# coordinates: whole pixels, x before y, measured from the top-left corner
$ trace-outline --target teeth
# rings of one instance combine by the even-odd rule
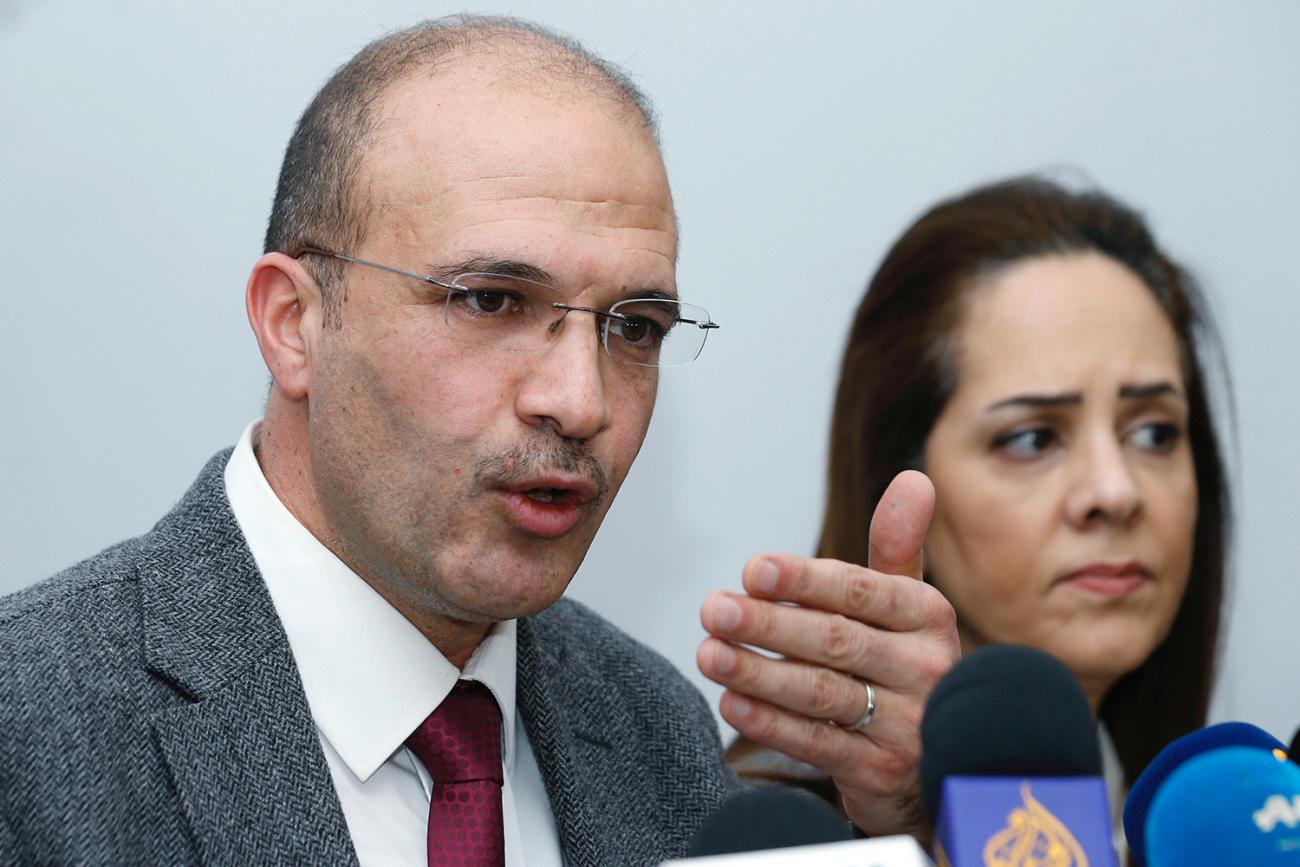
[[[526,496],[538,502],[549,503],[553,502],[555,498],[555,492],[551,489],[532,489],[525,492]]]

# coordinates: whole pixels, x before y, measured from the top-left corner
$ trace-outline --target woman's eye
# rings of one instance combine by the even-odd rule
[[[1040,456],[1057,444],[1056,434],[1050,428],[1031,428],[1000,435],[994,442],[995,448],[1007,456],[1018,459],[1027,459]]]
[[[1128,435],[1129,440],[1139,448],[1152,452],[1162,454],[1170,452],[1179,438],[1183,435],[1178,425],[1167,422],[1156,422],[1142,425],[1131,430]]]

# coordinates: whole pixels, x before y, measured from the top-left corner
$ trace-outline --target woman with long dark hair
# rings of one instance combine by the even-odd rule
[[[936,487],[936,508],[925,546],[925,577],[953,603],[964,651],[989,643],[1026,643],[1054,654],[1077,674],[1103,727],[1103,751],[1115,804],[1161,746],[1205,723],[1214,672],[1231,518],[1229,495],[1206,386],[1206,350],[1218,341],[1200,293],[1187,272],[1160,250],[1140,214],[1098,190],[1074,192],[1044,178],[1024,177],[984,186],[935,206],[913,223],[885,256],[856,314],[845,351],[832,422],[828,497],[818,556],[867,564],[869,519],[891,479],[904,468],[926,471]],[[740,774],[801,782],[834,796],[829,781],[741,738],[728,753]]]

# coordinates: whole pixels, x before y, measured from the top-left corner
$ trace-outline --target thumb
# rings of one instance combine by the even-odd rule
[[[935,494],[933,484],[922,472],[907,470],[898,474],[889,485],[879,502],[872,517],[869,534],[869,568],[882,573],[910,576],[918,580],[922,579],[922,553],[927,531],[934,512]]]

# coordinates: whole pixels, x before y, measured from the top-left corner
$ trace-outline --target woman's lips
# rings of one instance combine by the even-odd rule
[[[1107,598],[1121,598],[1134,594],[1151,581],[1151,573],[1139,561],[1119,564],[1099,563],[1089,564],[1074,570],[1065,576],[1064,583],[1077,589]]]

